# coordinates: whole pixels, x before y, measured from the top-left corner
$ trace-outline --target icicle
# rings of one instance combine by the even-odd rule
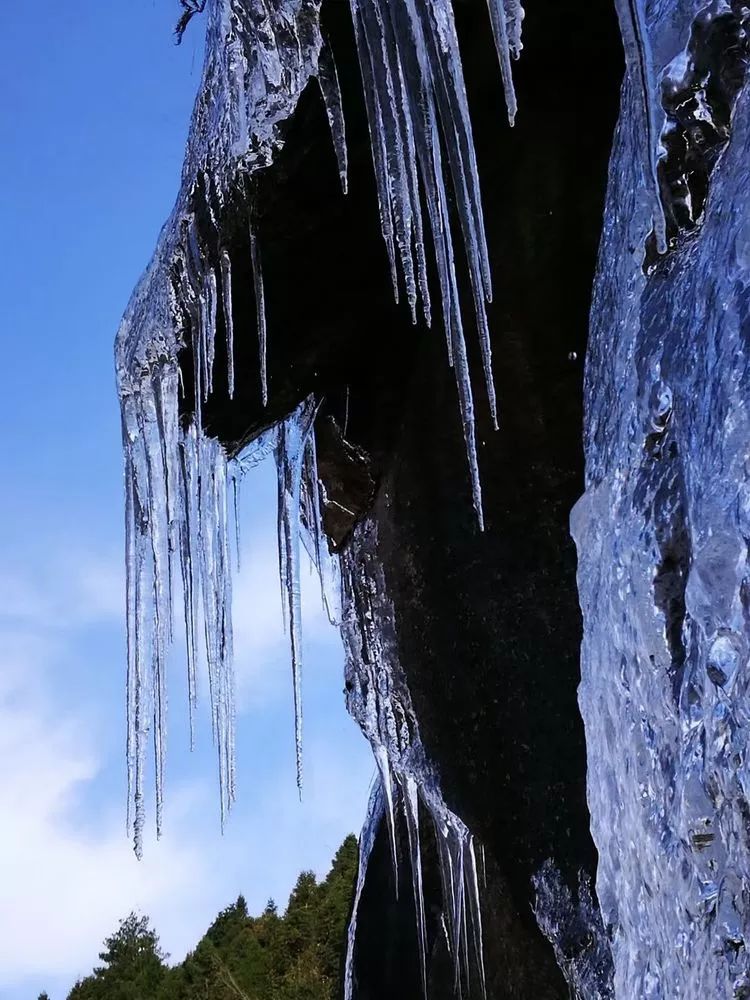
[[[344,416],[342,428],[342,436],[345,440],[347,437],[349,418],[350,398],[350,387],[348,384],[346,387],[345,403]]]
[[[482,996],[486,997],[486,981],[484,963],[483,933],[479,882],[476,857],[473,837],[468,834],[467,849],[464,854],[464,879],[466,887],[465,896],[466,901],[467,923],[471,925],[472,944],[474,957],[480,980],[480,988]],[[482,865],[484,865],[484,850],[482,846]],[[467,950],[467,965],[468,963],[468,948]]]
[[[179,456],[183,496],[183,517],[180,534],[180,558],[183,588],[184,615],[186,636],[191,751],[195,746],[195,715],[197,707],[197,647],[198,599],[200,587],[199,567],[196,562],[199,550],[199,520],[197,454],[197,434],[195,426],[191,424],[180,443]]]
[[[215,271],[210,267],[206,275],[202,304],[203,308],[202,323],[202,332],[204,355],[204,403],[213,391],[217,313],[217,283]]]
[[[384,798],[384,806],[388,832],[389,844],[394,880],[394,886],[396,897],[398,898],[399,885],[398,868],[398,857],[396,837],[396,822],[394,806],[393,781],[390,763],[386,747],[382,744],[375,743],[372,747],[377,767],[379,771]]]
[[[348,193],[348,155],[345,125],[338,72],[333,53],[328,43],[324,42],[321,49],[317,79],[325,105],[344,195]]]
[[[166,727],[166,657],[172,630],[169,539],[167,486],[162,437],[155,392],[144,394],[142,401],[145,405],[141,411],[142,429],[147,467],[150,537],[152,552],[152,576],[154,624],[152,650],[154,717],[153,739],[154,743],[157,836],[161,836],[162,826]]]
[[[234,532],[236,564],[236,569],[239,574],[241,567],[241,505],[240,500],[242,472],[240,465],[236,461],[232,463],[231,481],[232,485],[233,516],[235,532]]]
[[[359,16],[359,10],[362,0],[350,0],[356,42],[363,84],[363,93],[367,114],[371,151],[375,174],[382,233],[388,258],[395,299],[399,302],[399,293],[393,224],[393,207],[389,189],[389,179],[386,164],[387,158],[386,143],[380,109],[376,96],[376,84],[369,50]]]
[[[226,339],[227,366],[228,394],[230,399],[234,398],[235,384],[234,351],[234,337],[233,316],[231,260],[228,252],[224,248],[221,253],[222,297]]]
[[[384,801],[382,787],[378,780],[372,787],[366,815],[359,841],[359,861],[356,888],[347,933],[347,945],[344,978],[344,1000],[354,1000],[354,962],[358,914],[365,883],[369,859],[373,849],[377,833],[384,811]]]
[[[302,791],[302,724],[301,679],[302,660],[301,643],[301,607],[299,534],[301,485],[306,444],[319,406],[311,396],[279,428],[276,460],[278,475],[278,518],[279,564],[290,638],[294,697],[296,763],[298,789]]]
[[[661,198],[658,174],[658,164],[660,156],[660,136],[664,119],[664,112],[661,105],[646,20],[645,0],[616,0],[616,4],[627,61],[634,85],[640,90],[644,117],[645,133],[645,157],[647,178],[649,182],[653,224],[657,253],[662,254],[667,252],[668,246],[664,208]]]
[[[464,439],[469,465],[473,503],[480,531],[484,531],[484,519],[481,486],[476,445],[475,420],[470,376],[465,341],[460,330],[454,336],[453,354],[459,398],[459,403]]]
[[[433,815],[441,881],[443,909],[448,939],[448,949],[455,963],[457,962],[455,933],[454,933],[457,893],[452,859],[448,843],[448,828],[444,819]]]
[[[234,797],[233,749],[234,745],[234,686],[232,666],[231,589],[231,564],[228,542],[227,493],[227,459],[222,447],[215,439],[199,436],[197,442],[200,509],[200,548],[205,630],[213,727],[219,761],[221,816],[223,826]]]
[[[251,257],[256,303],[257,329],[258,340],[262,406],[266,407],[268,400],[267,365],[267,332],[264,285],[260,252],[254,228],[251,219],[250,230],[250,241]]]
[[[340,607],[340,582],[337,559],[329,552],[327,540],[324,532],[320,505],[321,485],[318,474],[315,437],[312,433],[308,436],[303,466],[302,495],[303,500],[301,522],[302,537],[313,565],[318,573],[322,603],[329,621],[334,626],[339,625]]]
[[[442,862],[447,864],[447,878],[450,882],[450,899],[452,906],[452,910],[450,914],[450,925],[452,933],[452,952],[454,957],[455,989],[460,990],[462,946],[464,941],[463,933],[464,897],[463,866],[463,844],[460,838],[455,838],[452,826],[448,823],[447,818],[443,818],[442,823],[445,842]]]
[[[156,419],[153,390],[149,383],[137,405],[132,396],[123,402],[123,437],[125,448],[128,489],[126,495],[127,517],[126,541],[128,632],[128,772],[132,803],[129,815],[132,825],[136,853],[139,857],[142,851],[145,745],[149,737],[151,717],[154,712],[156,763],[157,829],[160,829],[163,768],[163,745],[158,734],[164,711],[163,683],[165,619],[168,615],[168,589],[165,585],[168,555],[165,536],[166,502],[163,479],[153,464],[153,425]],[[162,504],[161,510],[157,509],[155,493]]]
[[[517,60],[520,56],[522,48],[522,43],[521,38],[524,13],[520,0],[503,0],[507,25],[508,41],[512,57]]]
[[[478,170],[458,44],[451,9],[447,6],[445,16],[450,30],[436,30],[423,10],[422,15],[426,51],[434,81],[436,102],[443,130],[453,134],[445,143],[453,186],[456,193],[457,210],[466,249],[487,393],[493,423],[497,428],[497,413],[489,334],[484,298],[490,301],[492,297],[491,278],[479,187]],[[447,205],[442,210],[445,225],[447,214]],[[458,297],[456,292],[454,309],[458,311]]]
[[[197,276],[202,273],[201,253],[198,244],[194,217],[190,216],[186,223],[186,242],[184,268],[181,289],[184,297],[186,309],[190,317],[189,326],[192,351],[193,369],[194,421],[199,432],[202,428],[202,409],[203,399],[205,345],[203,334],[204,327],[203,318],[204,310],[202,293],[195,288],[195,283],[199,280]]]
[[[367,60],[369,75],[373,85],[377,111],[377,133],[383,156],[383,167],[386,186],[381,197],[389,200],[393,231],[413,322],[416,322],[417,287],[412,249],[413,215],[414,209],[410,169],[404,144],[403,117],[398,114],[403,98],[396,52],[387,37],[388,18],[381,9],[380,0],[354,0],[359,23],[359,36],[363,59]]]
[[[127,823],[128,831],[132,829],[136,854],[140,859],[142,852],[143,808],[143,743],[142,722],[144,715],[145,682],[142,676],[143,662],[141,623],[144,609],[143,594],[143,536],[137,523],[140,511],[136,512],[135,477],[131,448],[134,443],[124,422],[123,431],[126,453],[126,554],[127,588],[127,758],[128,793]]]
[[[511,23],[515,32],[515,22],[510,22],[507,11],[507,6],[505,0],[487,0],[489,10],[492,23],[493,35],[500,65],[505,92],[509,123],[513,127],[518,108],[513,81],[511,59],[512,52],[510,35]],[[515,43],[515,34],[513,41]]]
[[[409,844],[413,890],[417,928],[417,936],[421,978],[425,1000],[427,996],[427,970],[426,961],[427,939],[422,872],[419,821],[419,806],[416,780],[412,775],[406,775],[401,783],[402,800]]]
[[[134,605],[136,618],[135,635],[135,668],[132,703],[134,715],[132,726],[135,733],[133,799],[133,837],[136,856],[141,860],[143,849],[143,834],[145,819],[145,749],[148,736],[150,712],[150,685],[145,676],[145,641],[144,630],[147,604],[146,599],[147,582],[146,578],[145,545],[138,544],[135,566],[135,577],[133,584],[135,591]]]

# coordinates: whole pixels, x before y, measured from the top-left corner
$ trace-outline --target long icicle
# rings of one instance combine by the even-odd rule
[[[382,787],[377,778],[372,787],[362,831],[359,841],[359,857],[358,872],[355,893],[347,934],[347,943],[344,978],[344,1000],[354,1000],[355,979],[354,974],[354,963],[358,914],[365,883],[369,860],[384,811],[384,803]]]
[[[254,224],[251,216],[249,236],[250,240],[251,259],[256,303],[256,313],[262,405],[266,406],[268,402],[267,351],[267,335],[265,293],[261,256]]]
[[[227,372],[228,394],[230,399],[234,398],[235,386],[234,343],[234,330],[232,296],[232,277],[231,260],[227,250],[222,248],[220,262],[222,281],[222,300],[225,328],[227,363]]]
[[[640,92],[645,127],[644,140],[644,154],[646,173],[649,184],[654,234],[658,253],[665,254],[668,248],[666,218],[660,192],[658,169],[661,126],[659,118],[663,121],[664,113],[659,100],[658,88],[646,21],[645,0],[615,0],[627,61],[634,83]]]
[[[276,459],[279,486],[278,493],[279,503],[278,520],[279,566],[285,598],[291,650],[294,703],[296,771],[298,790],[302,792],[302,712],[301,689],[302,656],[301,631],[300,546],[299,534],[301,485],[306,445],[319,406],[311,396],[288,418],[279,426]]]
[[[419,822],[419,805],[417,784],[413,775],[406,775],[401,784],[403,809],[406,823],[410,854],[411,869],[417,929],[417,938],[420,967],[420,974],[425,1000],[427,1000],[427,968],[426,961],[427,939],[422,870]]]
[[[348,154],[345,123],[338,71],[330,45],[325,40],[321,49],[317,79],[324,102],[339,172],[343,193],[348,194]]]

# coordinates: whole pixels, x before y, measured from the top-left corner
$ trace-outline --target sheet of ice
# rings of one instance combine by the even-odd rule
[[[654,224],[649,159],[643,156],[644,79],[632,67],[624,90],[610,173],[610,184],[593,306],[585,385],[586,492],[573,511],[572,526],[579,553],[578,583],[584,620],[580,698],[588,745],[588,798],[599,857],[597,891],[614,958],[616,997],[666,1000],[750,996],[750,962],[747,937],[750,924],[750,808],[747,749],[750,732],[748,500],[750,265],[750,93],[747,80],[748,8],[743,2],[663,1],[636,5],[652,59],[651,79],[661,81],[660,100],[669,111],[659,142],[661,189],[670,226],[669,253],[660,257],[649,250]],[[680,209],[697,178],[708,193],[701,213]]]

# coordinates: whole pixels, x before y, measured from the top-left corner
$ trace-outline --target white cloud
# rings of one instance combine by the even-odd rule
[[[116,927],[117,919],[136,907],[168,917],[170,909],[176,913],[209,877],[194,844],[173,841],[151,848],[145,864],[136,863],[120,822],[108,821],[94,832],[83,822],[76,822],[77,797],[82,787],[97,777],[102,762],[85,736],[88,721],[78,713],[60,717],[34,693],[7,685],[0,699],[0,793],[5,818],[0,828],[0,985],[9,985],[33,975],[71,975],[90,969],[104,933]]]
[[[29,566],[0,580],[0,797],[4,809],[0,832],[0,997],[19,998],[59,986],[61,1000],[76,978],[91,971],[103,939],[132,908],[148,914],[175,961],[194,945],[216,912],[242,891],[257,908],[272,894],[282,905],[298,872],[307,866],[323,874],[344,834],[357,829],[363,815],[371,766],[368,748],[340,709],[323,708],[305,751],[306,781],[304,802],[299,804],[294,783],[288,709],[289,688],[288,643],[282,627],[275,551],[271,545],[251,544],[235,588],[235,621],[239,684],[248,713],[240,723],[254,730],[261,712],[287,755],[280,775],[263,759],[244,763],[240,798],[223,839],[219,835],[212,755],[208,749],[194,762],[205,778],[168,782],[164,840],[147,842],[144,862],[137,863],[124,830],[124,792],[119,765],[114,779],[109,754],[123,744],[111,739],[112,711],[84,694],[104,624],[111,646],[119,646],[122,627],[122,577],[117,560],[75,552],[75,558],[53,560],[53,569]],[[316,580],[305,575],[303,592],[306,645],[319,653],[324,641],[338,642],[322,612]],[[334,686],[340,653],[326,666],[310,658],[307,683],[340,701],[339,685]],[[125,671],[108,657],[103,669]],[[61,677],[69,689],[61,696]]]

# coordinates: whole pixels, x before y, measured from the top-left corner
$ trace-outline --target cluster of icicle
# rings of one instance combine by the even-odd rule
[[[235,473],[221,444],[204,433],[202,410],[213,390],[219,310],[226,336],[226,382],[230,396],[234,391],[231,258],[221,243],[219,219],[233,185],[256,168],[270,163],[279,144],[278,127],[292,112],[303,89],[316,74],[322,46],[316,5],[297,0],[280,0],[275,4],[214,0],[208,7],[206,58],[200,91],[196,101],[178,201],[160,236],[153,259],[132,296],[117,337],[116,362],[125,454],[127,556],[129,817],[137,854],[141,852],[144,821],[144,775],[147,744],[154,743],[157,833],[161,831],[166,723],[166,659],[173,636],[175,597],[182,595],[187,652],[189,703],[194,713],[200,624],[209,676],[212,724],[218,753],[222,820],[234,797],[234,725],[231,610],[230,485]],[[192,349],[194,413],[188,423],[179,419],[182,382],[178,353],[188,346]],[[260,372],[264,376],[263,288],[259,254],[251,232],[250,243],[259,312]],[[280,473],[293,480],[293,434],[280,439]],[[194,212],[199,199],[213,233],[200,229]],[[288,24],[297,24],[297,42],[289,44]],[[299,619],[297,600],[288,602],[295,626]],[[293,545],[286,564],[294,572]],[[282,508],[292,517],[291,503]]]
[[[222,241],[220,220],[230,197],[257,168],[268,165],[281,142],[277,126],[291,115],[307,82],[316,78],[323,94],[344,190],[347,185],[347,157],[343,116],[335,63],[320,33],[318,0],[214,0],[208,4],[206,63],[194,113],[179,198],[123,319],[116,351],[126,468],[128,648],[128,746],[129,814],[138,855],[143,847],[146,747],[154,743],[157,832],[161,831],[166,729],[166,660],[174,635],[175,605],[181,600],[185,627],[191,734],[202,629],[209,681],[212,725],[218,754],[222,822],[235,795],[231,599],[234,532],[242,464],[272,450],[278,470],[279,576],[291,645],[298,783],[302,781],[300,538],[321,572],[324,596],[332,618],[341,600],[350,690],[349,707],[373,746],[380,776],[362,839],[359,898],[380,810],[387,815],[393,861],[397,865],[396,810],[402,809],[408,837],[423,982],[426,990],[427,929],[423,897],[419,817],[420,803],[433,820],[443,882],[445,938],[455,963],[456,985],[467,984],[472,967],[484,989],[479,891],[474,843],[468,829],[446,806],[421,744],[408,692],[395,655],[392,614],[384,597],[379,599],[372,524],[358,529],[341,581],[322,534],[313,430],[316,404],[312,398],[255,444],[252,455],[232,456],[204,431],[203,410],[214,390],[218,330],[225,330],[228,395],[235,389],[232,260]],[[449,204],[452,195],[465,248],[492,417],[496,419],[486,307],[491,291],[476,160],[451,0],[351,1],[370,126],[383,234],[398,296],[398,266],[414,320],[419,297],[428,323],[431,315],[422,203],[430,226],[450,363],[454,366],[477,517],[482,522],[471,385],[459,302]],[[512,124],[516,107],[509,64],[520,53],[521,7],[517,0],[487,0]],[[255,283],[262,401],[267,402],[266,325],[260,252],[254,232],[248,234]],[[178,354],[188,347],[193,357],[193,417],[180,420],[182,385]],[[353,996],[354,911],[347,964],[347,997]],[[203,208],[203,229],[196,220],[196,202]],[[362,600],[370,603],[366,614],[355,612]]]
[[[129,820],[133,827],[136,851],[140,855],[143,835],[145,751],[151,732],[154,740],[157,832],[161,832],[166,728],[166,658],[173,637],[174,603],[181,590],[186,634],[188,687],[192,741],[197,694],[198,630],[203,621],[213,732],[218,754],[222,824],[235,795],[234,734],[234,692],[231,614],[233,556],[239,557],[238,496],[242,471],[266,450],[274,451],[278,477],[279,564],[285,612],[289,627],[293,677],[298,778],[301,787],[301,678],[300,526],[310,519],[319,562],[325,569],[325,558],[320,549],[319,513],[311,519],[309,501],[303,515],[303,468],[315,460],[311,430],[316,405],[310,400],[260,440],[238,460],[230,463],[220,443],[198,431],[193,423],[183,432],[176,422],[176,379],[165,378],[157,390],[141,397],[143,410],[128,404],[123,413],[126,441],[126,519],[128,596],[128,740]]]
[[[466,825],[445,805],[438,778],[424,752],[406,678],[398,660],[395,616],[377,550],[377,522],[368,519],[356,527],[353,539],[341,557],[341,628],[346,654],[347,707],[369,741],[380,773],[372,792],[360,844],[359,874],[349,933],[345,973],[345,998],[351,1000],[354,995],[354,961],[358,909],[367,873],[368,862],[381,818],[386,818],[396,886],[399,860],[397,834],[398,812],[403,816],[407,837],[415,909],[422,984],[426,995],[428,931],[424,903],[420,833],[420,806],[432,820],[439,861],[443,904],[443,930],[454,967],[456,992],[468,991],[473,969],[481,995],[485,990],[479,881],[474,840]]]
[[[323,94],[342,179],[346,188],[346,142],[336,67],[320,32],[319,0],[213,0],[208,5],[206,60],[191,126],[179,197],[159,239],[153,259],[133,295],[118,333],[116,356],[126,466],[128,653],[128,766],[132,823],[138,852],[142,841],[146,745],[154,738],[158,831],[161,827],[166,705],[165,661],[173,637],[174,595],[182,589],[187,646],[189,699],[193,710],[201,616],[211,692],[212,716],[220,763],[222,816],[234,795],[231,595],[227,487],[232,474],[224,448],[203,432],[203,408],[214,390],[217,329],[226,331],[227,392],[234,393],[232,286],[232,260],[222,241],[220,220],[231,196],[254,171],[270,163],[281,142],[278,126],[291,115],[305,86],[316,78]],[[450,179],[468,260],[491,407],[495,414],[485,302],[491,290],[475,154],[451,0],[390,4],[380,0],[351,0],[368,111],[383,230],[396,285],[397,256],[413,314],[419,289],[426,318],[430,316],[420,185],[431,229],[450,359],[455,367],[476,509],[482,520],[471,389],[459,305],[448,207]],[[522,13],[518,0],[487,0],[512,122],[516,110],[509,61],[519,54]],[[291,456],[294,444],[283,427],[279,432],[281,466],[280,512],[291,526],[297,497],[300,455]],[[259,365],[263,403],[267,399],[265,315],[260,252],[253,232],[248,235],[258,306]],[[183,387],[178,354],[189,347],[193,357],[193,417],[187,424],[178,418]],[[295,671],[298,755],[300,742],[298,596],[291,584],[287,601]],[[298,567],[291,537],[282,545],[282,578],[293,580]]]
[[[493,296],[472,129],[451,0],[406,0],[397,4],[386,0],[350,0],[362,74],[380,208],[380,216],[396,297],[399,293],[397,260],[414,322],[420,297],[426,323],[432,321],[421,193],[424,197],[438,279],[449,363],[454,369],[476,515],[483,527],[481,489],[477,457],[473,396],[458,292],[448,190],[450,178],[468,266],[486,385],[492,419],[498,425],[486,304]],[[513,124],[517,110],[510,60],[520,55],[522,12],[519,0],[487,0],[504,83],[509,121]]]

